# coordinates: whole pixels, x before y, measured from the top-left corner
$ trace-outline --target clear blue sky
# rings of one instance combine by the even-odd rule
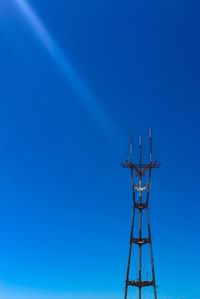
[[[152,180],[151,217],[156,273],[159,299],[200,299],[199,280],[200,258],[199,252],[200,202],[199,195],[200,101],[200,44],[199,40],[200,18],[200,4],[196,1],[170,0],[166,1],[100,0],[75,0],[71,1],[61,0],[1,0],[0,7],[0,219],[0,294],[3,299],[46,298],[95,299],[122,298],[124,284],[131,216],[131,194],[129,173],[120,167],[121,160],[127,157],[130,129],[137,141],[140,134],[147,138],[149,126],[153,128],[154,146],[154,156],[163,166],[154,172]]]

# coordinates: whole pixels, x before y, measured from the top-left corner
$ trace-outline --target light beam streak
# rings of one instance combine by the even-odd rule
[[[37,35],[39,39],[48,52],[55,62],[58,67],[62,72],[67,80],[71,85],[71,86],[81,100],[82,104],[84,105],[91,115],[98,123],[107,134],[109,134],[109,137],[114,137],[113,134],[117,136],[115,127],[114,126],[110,119],[106,114],[102,107],[95,97],[94,97],[85,83],[80,77],[73,66],[68,59],[60,47],[57,43],[52,37],[42,22],[31,7],[26,0],[13,0],[17,5],[23,13],[29,22],[32,28]]]

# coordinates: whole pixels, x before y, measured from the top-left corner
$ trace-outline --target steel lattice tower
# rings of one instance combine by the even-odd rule
[[[132,222],[131,226],[130,239],[130,244],[128,258],[128,262],[126,276],[125,286],[124,299],[128,299],[128,293],[129,287],[138,287],[138,298],[141,299],[142,297],[142,289],[145,287],[152,287],[153,291],[154,299],[157,299],[156,283],[154,265],[151,232],[149,214],[149,201],[151,182],[150,183],[152,170],[154,168],[158,168],[159,164],[155,161],[152,160],[152,128],[149,131],[149,144],[150,150],[149,159],[149,163],[143,163],[142,158],[142,137],[140,137],[139,142],[139,163],[137,164],[133,163],[133,147],[132,136],[130,143],[130,159],[122,163],[122,167],[130,169],[132,190],[133,206]],[[144,246],[148,246],[149,256],[150,260],[151,274],[151,279],[144,279],[143,266],[143,250]],[[130,277],[131,272],[130,272],[132,263],[131,262],[132,255],[134,246],[138,246],[138,263],[137,278],[133,280]],[[147,236],[144,236],[143,231],[143,225],[144,213],[146,217],[146,232]],[[138,219],[136,219],[136,213],[138,213]],[[136,236],[135,227],[137,228],[137,234]]]

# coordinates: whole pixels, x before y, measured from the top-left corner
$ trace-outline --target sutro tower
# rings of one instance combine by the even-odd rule
[[[138,287],[138,298],[141,299],[142,297],[144,287],[151,287],[154,295],[154,299],[157,299],[156,283],[154,265],[151,232],[149,216],[149,199],[151,183],[150,184],[152,169],[154,168],[158,168],[159,166],[158,162],[152,160],[152,128],[149,131],[149,144],[150,150],[149,159],[149,163],[143,163],[142,158],[142,137],[140,137],[139,142],[139,163],[135,164],[133,161],[133,147],[132,136],[130,143],[130,159],[122,163],[122,167],[130,169],[132,189],[133,207],[133,211],[131,228],[130,237],[130,244],[128,258],[128,262],[126,276],[125,286],[124,299],[128,298],[129,287]],[[148,250],[151,275],[151,278],[145,277],[145,274],[143,270],[144,266],[143,253],[143,249]],[[138,261],[136,265],[132,265],[131,261],[133,250],[137,245],[138,249]],[[131,278],[131,266],[135,266],[137,270],[136,273],[137,273],[135,278]],[[145,223],[146,229],[144,226]]]

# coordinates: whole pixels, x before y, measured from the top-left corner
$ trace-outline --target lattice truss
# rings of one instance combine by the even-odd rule
[[[149,200],[151,185],[151,177],[152,169],[160,167],[157,161],[153,161],[152,156],[152,128],[149,131],[149,163],[143,163],[142,158],[142,136],[139,140],[139,163],[133,163],[133,142],[131,136],[130,149],[130,160],[126,160],[122,163],[122,167],[131,169],[130,170],[132,188],[133,210],[130,237],[130,243],[128,257],[128,262],[126,274],[125,286],[124,299],[130,298],[140,298],[138,299],[152,298],[157,299],[156,281],[155,274],[153,254],[151,232],[149,213]],[[137,294],[132,286],[138,289]]]

